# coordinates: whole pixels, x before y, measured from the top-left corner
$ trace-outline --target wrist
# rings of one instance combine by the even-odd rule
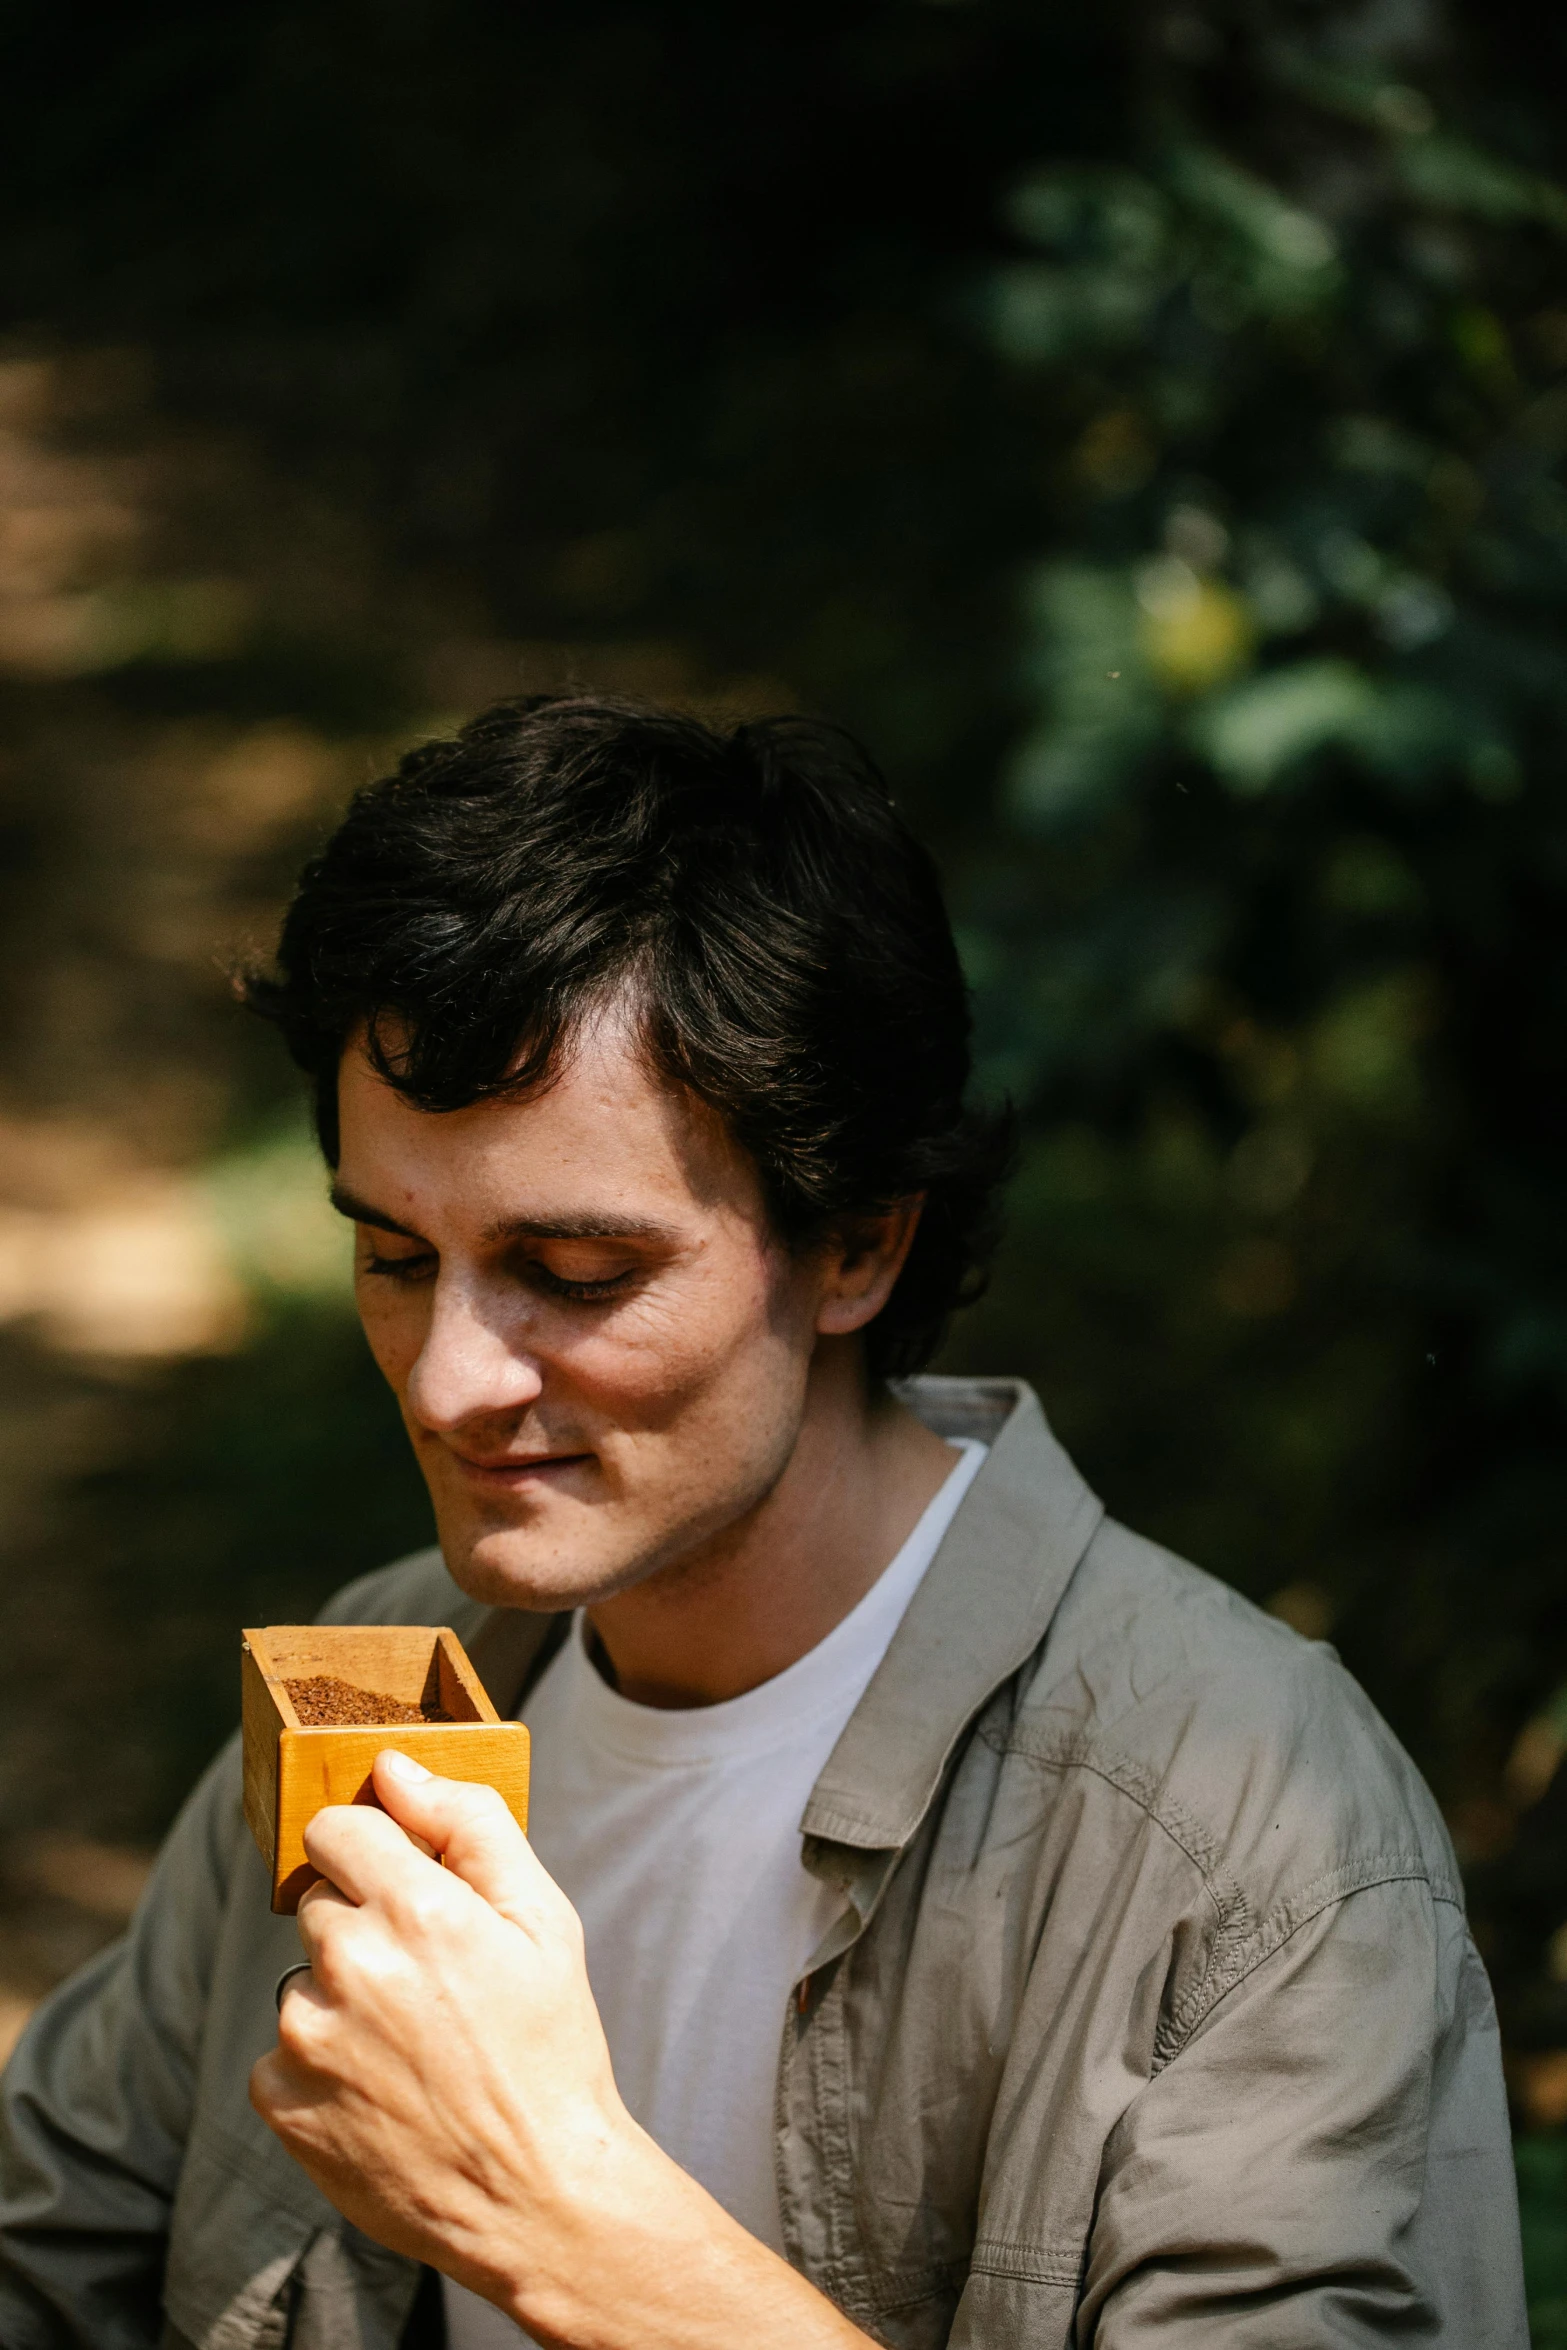
[[[866,2338],[802,2277],[743,2228],[623,2111],[613,2127],[586,2134],[574,2156],[555,2168],[546,2238],[512,2266],[501,2307],[546,2350],[731,2350],[742,2337],[750,2350],[865,2350]]]
[[[639,2272],[658,2264],[686,2230],[686,2191],[701,2193],[623,2108],[581,2116],[580,2127],[551,2141],[547,2166],[522,2186],[503,2247],[497,2247],[494,2273],[501,2288],[487,2294],[528,2335],[549,2350],[558,2343],[573,2350],[621,2350],[621,2345],[638,2342],[635,2281]]]

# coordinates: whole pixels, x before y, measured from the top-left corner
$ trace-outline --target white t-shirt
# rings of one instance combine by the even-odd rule
[[[843,1896],[804,1871],[799,1823],[813,1786],[872,1676],[987,1451],[984,1445],[964,1439],[957,1464],[901,1549],[859,1604],[813,1649],[771,1680],[728,1702],[671,1711],[635,1704],[608,1687],[587,1656],[582,1618],[521,1709],[534,1738],[529,1839],[583,1918],[589,1976],[604,2025],[619,2091],[632,2116],[750,2232],[781,2251],[781,2224],[773,2164],[773,2090],[787,2001],[813,1953],[842,1910]],[[524,2337],[496,2308],[448,2280],[445,2287],[450,2350],[515,2350]]]

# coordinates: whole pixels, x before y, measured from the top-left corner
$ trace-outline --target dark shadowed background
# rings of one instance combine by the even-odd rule
[[[0,190],[0,860],[0,2023],[114,1928],[183,1789],[237,1714],[237,1627],[307,1613],[342,1578],[427,1538],[428,1514],[357,1333],[295,1086],[275,1044],[233,1010],[225,970],[266,940],[292,870],[353,789],[406,744],[504,693],[574,681],[736,714],[805,706],[858,728],[941,859],[974,986],[984,1082],[1019,1099],[1029,1139],[996,1283],[948,1347],[952,1366],[1027,1373],[1110,1506],[1342,1651],[1428,1772],[1453,1828],[1505,2020],[1526,2200],[1537,2343],[1567,2345],[1567,1606],[1562,1408],[1567,1397],[1567,789],[1567,33],[1514,0],[842,1],[721,7],[690,0],[326,0],[94,10],[12,0],[0,36],[13,127]]]

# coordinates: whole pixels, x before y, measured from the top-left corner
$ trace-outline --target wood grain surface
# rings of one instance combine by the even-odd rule
[[[245,1817],[273,1879],[272,1910],[291,1915],[315,1874],[304,1854],[304,1831],[317,1811],[330,1804],[372,1802],[371,1771],[376,1753],[390,1746],[406,1753],[439,1775],[494,1786],[526,1830],[529,1774],[529,1734],[522,1724],[501,1721],[454,1633],[448,1627],[318,1626],[255,1627],[244,1632],[242,1658],[242,1731]],[[454,1718],[448,1722],[301,1727],[285,1682],[319,1673],[409,1704],[437,1703]]]

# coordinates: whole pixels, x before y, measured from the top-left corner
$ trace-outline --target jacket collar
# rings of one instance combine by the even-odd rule
[[[910,1840],[935,1795],[949,1757],[966,1727],[997,1687],[1022,1665],[1043,1638],[1074,1570],[1105,1513],[1051,1433],[1033,1389],[1020,1381],[925,1377],[901,1383],[901,1397],[938,1435],[986,1440],[991,1447],[899,1625],[891,1645],[817,1781],[801,1823],[805,1835],[866,1850],[896,1851]]]
[[[825,1843],[883,1852],[902,1849],[923,1819],[962,1730],[994,1691],[1037,1647],[1104,1511],[1051,1433],[1034,1391],[1022,1381],[923,1377],[900,1383],[900,1396],[938,1435],[979,1438],[991,1447],[878,1669],[825,1766],[801,1821],[802,1832]],[[471,1661],[503,1718],[511,1718],[565,1637],[569,1618],[495,1607],[483,1617],[468,1641]]]

